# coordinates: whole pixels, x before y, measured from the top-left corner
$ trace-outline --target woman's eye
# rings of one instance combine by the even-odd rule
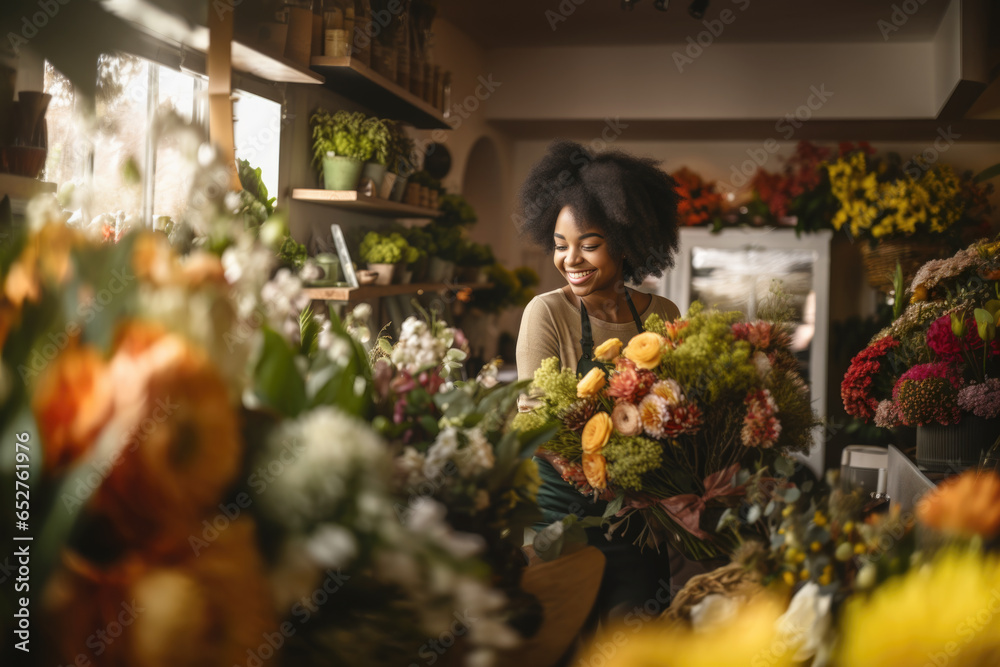
[[[564,246],[560,246],[559,245],[555,246],[555,248],[556,251],[563,251],[567,248]]]
[[[592,251],[596,250],[600,246],[583,246],[582,250],[587,251]]]

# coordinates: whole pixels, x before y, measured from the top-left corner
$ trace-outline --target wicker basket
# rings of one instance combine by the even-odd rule
[[[948,248],[940,244],[917,243],[901,240],[890,240],[881,242],[873,248],[867,243],[861,244],[861,253],[868,281],[871,286],[885,293],[891,292],[893,288],[893,277],[895,273],[897,262],[902,266],[904,285],[908,286],[918,269],[927,261],[949,255]]]
[[[691,610],[709,595],[717,594],[732,598],[742,598],[748,600],[764,590],[755,572],[751,571],[736,563],[732,563],[706,573],[692,577],[671,602],[670,607],[663,613],[663,620],[672,623],[690,623]]]

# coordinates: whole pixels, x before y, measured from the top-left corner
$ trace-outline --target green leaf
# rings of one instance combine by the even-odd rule
[[[305,383],[295,364],[295,353],[289,345],[279,334],[265,326],[262,330],[264,337],[262,352],[254,373],[254,387],[256,395],[264,405],[288,417],[295,417],[307,406]]]
[[[754,524],[760,519],[761,515],[761,506],[755,504],[750,507],[748,511],[746,520],[748,524]]]
[[[622,508],[624,499],[624,495],[619,495],[612,499],[608,504],[603,515],[604,518],[614,517]]]
[[[775,460],[774,465],[775,471],[780,475],[787,477],[791,477],[795,471],[795,465],[792,460],[784,456],[780,456]]]
[[[786,489],[783,495],[783,498],[787,504],[791,504],[797,502],[801,496],[801,493],[799,489],[795,487],[791,487]]]
[[[995,177],[1000,176],[1000,163],[999,163],[987,168],[978,174],[973,179],[975,183],[982,183]]]

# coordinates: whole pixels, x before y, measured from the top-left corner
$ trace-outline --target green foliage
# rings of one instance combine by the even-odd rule
[[[323,109],[318,109],[310,119],[313,142],[313,166],[322,174],[323,159],[330,153],[336,156],[350,157],[362,161],[368,160],[372,155],[373,146],[363,140],[367,116],[360,112],[351,112],[340,110],[332,114]]]
[[[462,195],[456,194],[445,194],[440,198],[439,207],[441,213],[436,220],[436,223],[443,226],[467,226],[475,223],[478,219],[475,210]]]
[[[485,266],[494,263],[495,260],[491,246],[487,244],[481,244],[468,240],[463,239],[459,246],[456,261],[457,265],[465,267],[474,267]]]
[[[607,460],[608,472],[618,485],[626,489],[637,491],[643,490],[642,476],[662,466],[663,445],[654,440],[639,436],[624,436],[614,433],[602,451]]]
[[[431,236],[436,249],[435,256],[447,261],[456,261],[459,254],[459,249],[462,242],[462,228],[442,225],[435,220],[424,228]]]
[[[306,394],[305,383],[294,362],[296,353],[280,335],[271,329],[263,327],[264,338],[260,358],[254,371],[253,382],[253,390],[262,405],[286,417],[295,417],[306,408]]]
[[[488,312],[498,312],[511,307],[523,307],[533,298],[535,294],[532,288],[539,283],[539,277],[530,267],[519,267],[512,272],[508,270],[499,263],[495,263],[487,268],[487,282],[491,283],[492,287],[475,291],[470,305]]]
[[[394,232],[387,235],[383,235],[376,232],[370,232],[365,235],[360,246],[360,255],[363,260],[370,263],[385,263],[390,264],[402,261],[411,263],[419,258],[419,251],[413,252],[406,240],[400,233]]]
[[[372,116],[367,118],[363,123],[361,129],[360,141],[362,152],[368,153],[371,159],[379,164],[388,165],[390,156],[390,148],[392,141],[392,130],[389,121]]]
[[[409,182],[428,187],[433,190],[443,191],[443,187],[440,180],[433,177],[427,172],[423,170],[419,170],[412,173],[409,178]]]
[[[260,168],[253,169],[247,160],[238,159],[237,162],[239,179],[244,191],[249,194],[258,202],[262,205],[267,215],[270,216],[274,211],[274,204],[277,199],[273,197],[269,198],[267,189],[263,182]]]

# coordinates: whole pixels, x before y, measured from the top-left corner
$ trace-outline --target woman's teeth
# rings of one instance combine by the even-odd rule
[[[586,271],[571,271],[566,273],[571,282],[581,282],[587,278],[597,270],[590,270]]]

